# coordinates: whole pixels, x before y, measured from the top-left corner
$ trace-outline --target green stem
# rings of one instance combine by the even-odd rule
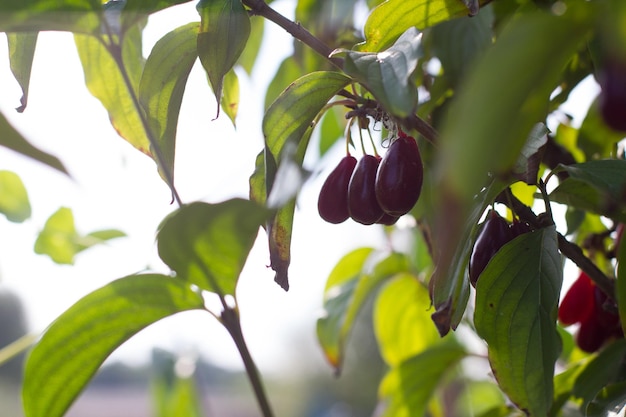
[[[262,381],[258,370],[251,356],[244,338],[241,326],[239,315],[237,309],[231,308],[227,308],[222,312],[221,321],[228,331],[234,341],[242,359],[251,384],[261,410],[263,417],[273,417],[273,413],[266,395]]]

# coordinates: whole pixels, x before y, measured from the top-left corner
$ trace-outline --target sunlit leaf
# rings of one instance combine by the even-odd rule
[[[124,3],[123,12],[121,16],[122,28],[124,32],[139,21],[146,18],[151,14],[172,6],[188,2],[190,0],[126,0]]]
[[[441,339],[439,334],[431,319],[432,307],[427,289],[414,275],[407,273],[401,273],[397,275],[382,288],[377,298],[374,313],[374,327],[381,354],[386,363],[392,367],[398,365],[405,360],[423,351]]]
[[[591,26],[592,11],[587,9],[587,3],[583,3],[571,8],[561,17],[541,12],[529,12],[511,20],[503,29],[496,42],[471,69],[458,95],[448,110],[441,133],[439,163],[445,173],[442,183],[466,203],[484,186],[489,172],[500,173],[509,171],[513,166],[531,131],[538,121],[545,120],[551,92],[557,87],[562,70],[583,41]]]
[[[454,18],[467,16],[469,11],[463,1],[455,0],[388,0],[374,9],[367,19],[364,30],[366,42],[358,46],[361,51],[377,52],[383,50],[394,42],[403,33],[408,29],[414,27],[420,30],[433,26],[438,23]],[[488,1],[482,0],[481,5]]]
[[[9,221],[20,223],[29,218],[31,214],[31,207],[27,191],[22,181],[18,175],[11,171],[1,170],[0,173],[0,213],[4,214]]]
[[[165,219],[157,235],[159,255],[164,262],[177,273],[178,277],[196,285],[205,290],[225,295],[234,295],[238,278],[258,233],[260,227],[268,216],[267,210],[248,200],[234,199],[217,204],[210,204],[198,202],[183,206]]]
[[[293,56],[289,56],[282,61],[265,92],[264,107],[267,110],[270,106],[283,91],[293,82],[305,74],[303,70]]]
[[[331,72],[321,71],[308,74],[295,81],[281,93],[279,97],[275,100],[265,114],[263,121],[263,131],[266,141],[266,145],[277,161],[285,144],[290,141],[298,143],[315,118],[329,100],[350,82],[349,78],[338,72]]]
[[[476,417],[499,416],[493,411],[505,408],[506,401],[504,396],[496,384],[490,381],[477,381],[469,380],[463,384],[464,386],[459,398],[456,402],[455,417]],[[506,413],[498,414],[503,417],[511,415],[509,409]]]
[[[26,417],[61,417],[84,388],[108,356],[133,335],[149,325],[161,319],[186,310],[203,309],[204,301],[200,295],[190,289],[189,285],[180,280],[158,274],[147,274],[121,278],[85,296],[56,319],[43,335],[28,356],[25,369],[23,390],[24,410]]]
[[[175,149],[178,119],[184,91],[190,71],[197,58],[196,41],[198,30],[198,22],[192,22],[176,29],[163,36],[154,46],[145,64],[139,88],[139,98],[142,106],[145,110],[149,125],[170,173],[174,171]]]
[[[324,316],[317,321],[317,337],[328,361],[339,374],[343,364],[345,346],[360,309],[371,294],[383,280],[408,269],[408,262],[404,255],[397,253],[390,254],[376,263],[373,267],[368,266],[374,250],[370,248],[361,248],[353,251],[344,256],[333,269],[327,280],[324,292]]]
[[[140,46],[141,40],[138,36],[125,36],[120,53],[123,58],[123,62],[119,62],[119,56],[113,56],[102,41],[95,37],[84,35],[75,35],[75,41],[85,75],[85,82],[90,92],[100,101],[107,111],[111,122],[119,135],[140,151],[152,157],[152,152],[146,129],[141,118],[141,109],[137,107],[136,97],[143,68],[143,59]]]
[[[439,382],[445,374],[467,355],[466,350],[453,340],[448,338],[432,346],[428,349],[415,356],[411,357],[389,371],[382,381],[379,390],[379,396],[387,402],[382,417],[408,417],[425,415],[426,407]]]
[[[624,198],[623,190],[626,185],[626,160],[599,160],[566,166],[561,165],[553,172],[567,172],[570,176],[558,186],[550,195],[550,199],[570,206],[624,221],[626,221],[626,209],[623,204]]]
[[[223,80],[226,75],[233,67],[245,48],[251,29],[250,19],[240,0],[201,0],[197,7],[201,17],[200,30],[197,39],[197,49],[200,60],[206,71],[218,104],[220,103],[222,96]]]
[[[101,244],[108,240],[125,236],[123,232],[113,229],[93,232],[84,236],[79,234],[75,228],[74,217],[71,209],[62,207],[50,216],[43,229],[39,234],[35,242],[35,253],[48,255],[55,262],[61,264],[72,264],[76,254],[95,245]]]
[[[43,151],[37,148],[27,141],[7,120],[4,115],[0,113],[0,145],[40,162],[61,172],[69,175],[66,169],[60,160],[54,156]]]
[[[31,72],[38,32],[31,33],[7,33],[7,37],[9,49],[9,57],[11,65],[11,69],[22,90],[22,98],[20,99],[21,105],[16,109],[20,113],[24,111],[27,105]]]
[[[240,98],[240,90],[238,77],[234,70],[227,72],[223,80],[223,92],[221,100],[221,107],[232,122],[234,127],[236,125],[236,118],[238,113]]]
[[[557,309],[562,279],[562,263],[558,249],[555,229],[553,226],[519,236],[499,250],[487,265],[476,285],[476,305],[474,319],[477,332],[487,343],[491,367],[501,388],[518,407],[532,416],[545,416],[551,406],[553,398],[553,376],[555,364],[561,350],[561,343],[556,328]]]
[[[258,54],[260,50],[265,29],[265,18],[257,17],[252,16],[250,20],[251,28],[250,35],[244,49],[239,57],[237,64],[241,66],[245,70],[248,75],[251,75],[254,66],[257,61]],[[280,91],[282,91],[281,87]]]
[[[420,46],[421,36],[415,28],[410,28],[389,48],[379,53],[367,52],[346,51],[344,67],[345,72],[366,86],[369,90],[387,111],[395,116],[404,117],[414,113],[417,106],[418,96],[417,89],[414,82],[414,76],[421,53]]]
[[[95,34],[101,29],[100,22],[100,13],[103,3],[99,0],[65,0],[53,1],[31,0],[3,0],[0,4],[0,31],[7,32],[15,32],[22,31],[31,32],[49,30],[57,30],[88,34]]]

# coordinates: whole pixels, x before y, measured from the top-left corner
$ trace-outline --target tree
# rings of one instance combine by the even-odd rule
[[[576,1],[480,1],[476,0],[298,1],[295,23],[278,14],[263,0],[202,0],[197,5],[200,21],[185,24],[160,39],[145,60],[141,53],[141,36],[147,17],[180,1],[27,1],[1,5],[0,29],[9,33],[12,67],[25,92],[21,112],[26,107],[29,77],[37,30],[73,31],[90,91],[103,103],[119,135],[154,160],[178,207],[163,220],[157,236],[159,255],[173,274],[147,273],[120,278],[83,298],[57,319],[29,354],[24,374],[24,406],[27,417],[62,415],[109,354],[132,335],[161,318],[190,309],[206,310],[222,323],[236,342],[263,416],[274,415],[241,330],[236,294],[237,280],[260,227],[265,229],[277,283],[288,291],[291,235],[297,191],[306,179],[302,167],[312,133],[320,130],[322,155],[336,142],[345,143],[346,154],[320,191],[320,216],[334,223],[351,219],[391,231],[401,215],[410,224],[415,243],[411,250],[360,248],[344,256],[329,277],[323,300],[326,315],[317,322],[318,339],[330,365],[340,374],[346,340],[364,301],[375,296],[373,324],[381,353],[389,368],[379,387],[383,416],[473,414],[462,407],[475,390],[490,394],[491,402],[475,401],[478,415],[561,415],[574,404],[583,415],[602,415],[624,406],[626,285],[619,264],[626,250],[619,244],[625,218],[626,163],[619,143],[626,130],[626,37],[620,24],[626,17],[626,6],[618,0]],[[266,140],[250,176],[250,199],[233,199],[217,204],[181,201],[174,182],[176,127],[187,76],[196,59],[201,62],[222,112],[234,122],[237,116],[238,82],[233,66],[253,67],[265,20],[278,24],[296,40],[294,54],[283,62],[267,92],[262,130]],[[574,88],[591,75],[602,90],[578,129],[560,108]],[[3,119],[1,144],[63,171],[61,161],[32,147]],[[495,379],[477,382],[457,364],[483,353],[459,334],[469,334],[482,341]],[[580,276],[560,303],[564,258],[581,268]],[[216,293],[223,304],[218,312],[205,308],[204,292]],[[356,7],[370,9],[363,28],[354,28]],[[114,230],[95,234],[102,239],[120,236]],[[580,324],[574,336],[562,326]],[[554,217],[556,207],[564,207],[564,219]],[[558,232],[555,223],[565,221],[568,231]]]

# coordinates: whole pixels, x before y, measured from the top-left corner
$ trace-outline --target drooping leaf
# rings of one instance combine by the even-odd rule
[[[545,416],[550,408],[553,400],[553,378],[555,363],[561,351],[561,343],[556,328],[557,309],[562,279],[562,264],[558,250],[555,227],[552,226],[519,236],[499,250],[486,267],[477,283],[476,307],[474,317],[477,332],[487,343],[491,367],[501,388],[518,407],[531,416]]]
[[[197,57],[196,44],[196,39],[198,31],[198,22],[192,22],[176,29],[163,36],[154,46],[145,64],[139,87],[139,98],[149,123],[150,129],[159,147],[160,152],[170,173],[173,173],[175,161],[175,150],[178,119],[184,91],[189,74]]]
[[[431,297],[436,310],[431,317],[442,336],[448,333],[450,329],[456,329],[463,316],[469,296],[469,289],[468,266],[476,234],[478,230],[478,222],[486,208],[505,187],[503,183],[495,181],[490,184],[475,197],[470,213],[461,215],[453,211],[449,214],[453,218],[463,219],[463,227],[461,238],[454,241],[454,246],[447,247],[447,251],[442,253],[441,256],[446,256],[447,261],[438,264],[429,283]],[[446,218],[442,227],[442,236],[451,232],[446,228],[452,223]],[[454,206],[446,206],[447,210],[454,210]]]
[[[27,219],[31,216],[31,207],[26,188],[18,175],[13,172],[4,170],[0,170],[0,213],[4,214],[9,221],[20,223]]]
[[[85,296],[61,315],[45,332],[28,356],[25,368],[23,391],[24,410],[26,417],[61,417],[84,388],[108,356],[128,339],[149,325],[161,319],[183,311],[204,308],[204,300],[183,281],[157,274],[146,274],[121,278]]]
[[[461,360],[467,355],[466,350],[452,339],[447,338],[432,346],[419,354],[408,359],[390,370],[381,383],[379,389],[379,397],[387,402],[382,417],[402,417],[421,416],[425,415],[427,404],[443,376]]]
[[[558,186],[550,195],[550,200],[570,206],[617,219],[621,221],[626,221],[626,208],[624,208],[624,190],[626,186],[626,160],[599,160],[566,166],[561,165],[552,172],[567,172],[570,176]]]
[[[324,292],[324,316],[317,321],[317,337],[327,359],[338,374],[342,370],[345,346],[351,330],[361,308],[370,295],[382,281],[398,273],[408,269],[408,261],[404,255],[397,253],[392,253],[371,267],[365,266],[373,254],[373,248],[361,248],[353,251],[344,256],[333,269],[327,280]]]
[[[223,92],[221,100],[221,107],[229,118],[233,124],[233,126],[236,126],[236,118],[238,113],[240,98],[239,80],[237,75],[233,69],[232,71],[227,72],[223,80]]]
[[[2,113],[0,113],[0,145],[40,162],[65,174],[70,175],[60,160],[54,156],[43,151],[37,148],[30,143],[10,124]]]
[[[344,71],[367,87],[367,88],[388,112],[396,116],[404,118],[414,113],[417,106],[418,95],[414,80],[414,76],[421,53],[420,46],[421,36],[415,28],[410,28],[389,48],[380,52],[365,52],[347,51],[344,66]]]
[[[153,158],[148,132],[142,121],[141,109],[136,106],[138,89],[143,67],[143,58],[141,54],[141,40],[139,35],[131,36],[125,36],[120,52],[114,57],[102,41],[96,37],[84,35],[75,35],[75,41],[85,75],[85,82],[89,90],[102,104],[108,112],[111,123],[121,137],[128,141],[135,148]]]
[[[588,363],[578,375],[572,391],[573,395],[583,400],[581,407],[581,411],[586,412],[587,408],[593,401],[609,383],[622,382],[624,369],[622,364],[626,355],[626,340],[622,339],[610,344]]]
[[[157,236],[159,254],[162,260],[177,273],[178,277],[205,290],[225,295],[234,295],[238,278],[258,233],[259,228],[269,215],[268,211],[251,201],[240,199],[233,199],[217,204],[210,204],[198,202],[183,206],[166,218],[162,224]]]
[[[108,240],[126,236],[123,232],[113,229],[108,230],[96,231],[86,235],[79,234],[75,227],[74,218],[72,210],[66,207],[62,207],[50,216],[43,229],[39,234],[36,240],[34,249],[36,253],[48,255],[55,262],[61,264],[73,264],[75,255],[82,251],[95,245],[104,243]]]
[[[407,273],[399,273],[382,288],[377,298],[374,313],[374,328],[381,354],[386,363],[392,367],[400,365],[403,361],[423,351],[440,340],[439,334],[431,319],[432,307],[427,289],[414,275]]]
[[[86,34],[96,34],[100,29],[100,13],[102,9],[102,2],[98,0],[66,0],[52,1],[30,0],[5,0],[0,3],[0,32],[32,32],[48,30],[67,31]]]
[[[381,51],[390,45],[408,29],[413,27],[422,30],[444,21],[455,18],[467,16],[469,11],[463,1],[453,0],[388,0],[374,9],[367,19],[364,30],[366,42],[357,46],[359,50],[364,51],[376,52]],[[482,0],[481,5],[488,1]]]
[[[532,129],[538,121],[545,120],[548,111],[550,94],[557,87],[562,70],[583,41],[591,26],[593,12],[586,2],[570,8],[562,17],[540,12],[529,12],[509,21],[494,44],[471,69],[458,95],[449,108],[441,131],[439,164],[445,172],[442,184],[466,203],[486,184],[488,172],[501,173],[509,171],[513,166]]]
[[[200,30],[197,39],[197,49],[200,60],[206,71],[218,104],[219,105],[222,97],[223,79],[236,63],[244,49],[251,31],[250,19],[240,0],[201,0],[197,7],[201,17]]]
[[[22,90],[22,97],[20,100],[21,104],[16,110],[20,113],[24,111],[27,105],[31,72],[38,32],[30,33],[7,33],[7,37],[9,49],[9,57],[11,65],[11,69]]]

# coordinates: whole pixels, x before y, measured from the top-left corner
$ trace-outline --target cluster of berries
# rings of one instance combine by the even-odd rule
[[[403,215],[410,211],[416,203],[420,195],[423,179],[423,166],[417,144],[414,138],[400,132],[398,137],[392,142],[383,158],[366,154],[358,161],[350,155],[345,156],[327,178],[320,191],[318,202],[318,210],[321,218],[330,223],[336,224],[341,223],[350,218],[357,222],[365,225],[378,224],[392,225]]]
[[[566,326],[579,323],[580,325],[575,336],[576,342],[580,349],[587,352],[596,352],[607,340],[624,337],[620,322],[616,304],[605,295],[593,282],[586,273],[582,272],[563,298],[559,307],[558,314],[559,321]]]
[[[530,227],[527,223],[516,220],[510,224],[494,210],[491,210],[488,215],[479,232],[470,258],[469,269],[469,275],[471,284],[475,287],[478,279],[488,263],[498,250],[511,240],[520,235],[531,231]]]

